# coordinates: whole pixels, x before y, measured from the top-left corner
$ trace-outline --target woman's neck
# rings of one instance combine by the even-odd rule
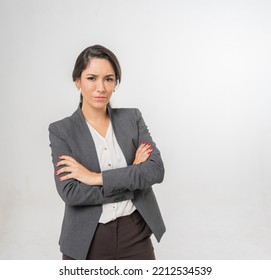
[[[83,102],[82,107],[82,112],[86,120],[90,123],[97,123],[102,122],[108,119],[107,110],[107,108],[106,107],[99,109],[98,109],[85,105]]]

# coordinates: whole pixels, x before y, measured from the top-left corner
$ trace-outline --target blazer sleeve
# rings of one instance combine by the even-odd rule
[[[56,186],[58,192],[63,201],[69,206],[77,206],[98,205],[107,203],[123,201],[124,200],[133,199],[133,193],[129,191],[125,190],[119,193],[105,196],[104,194],[104,190],[102,186],[91,186],[84,184],[77,180],[71,179],[63,181],[59,181],[58,176],[56,176],[56,171],[60,168],[55,165],[59,160],[59,155],[68,155],[74,157],[69,147],[63,138],[60,134],[58,128],[54,124],[50,124],[49,129],[49,135],[51,151],[53,166],[54,164],[54,174]]]
[[[130,165],[126,167],[116,169],[108,170],[102,172],[103,178],[103,184],[104,192],[105,196],[110,196],[121,192],[125,190],[133,191],[136,190],[143,190],[149,188],[154,184],[162,182],[164,177],[164,167],[161,156],[160,152],[152,138],[139,110],[135,108],[135,115],[137,124],[138,132],[138,145],[142,142],[151,143],[153,150],[148,160],[140,164],[134,165]]]

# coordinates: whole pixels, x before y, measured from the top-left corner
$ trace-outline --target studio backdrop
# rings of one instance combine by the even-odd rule
[[[112,98],[112,107],[139,108],[162,155],[166,171],[163,183],[153,186],[168,230],[159,244],[153,239],[157,259],[270,259],[271,255],[271,91],[271,2],[262,0],[243,1],[239,0],[216,1],[138,0],[92,0],[64,1],[5,0],[1,2],[0,17],[1,50],[0,55],[1,156],[0,165],[0,259],[61,259],[58,243],[64,208],[64,204],[55,189],[48,134],[48,124],[70,115],[78,108],[79,94],[72,81],[71,75],[76,57],[87,46],[101,44],[112,50],[120,60],[123,73],[123,80]]]

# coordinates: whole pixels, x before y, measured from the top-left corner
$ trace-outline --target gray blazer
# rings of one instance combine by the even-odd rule
[[[164,168],[160,153],[152,139],[140,112],[138,109],[117,109],[107,108],[116,138],[121,149],[126,159],[127,167],[104,171],[102,172],[103,180],[103,186],[88,186],[74,179],[59,181],[55,174],[55,179],[57,190],[59,194],[65,203],[65,211],[59,243],[61,252],[75,259],[86,259],[87,254],[100,217],[102,212],[102,204],[121,201],[131,199],[159,242],[165,230],[165,226],[154,194],[152,189],[152,185],[163,182],[164,172]],[[55,173],[59,168],[54,165],[59,161],[58,155],[69,155],[73,157],[80,163],[90,170],[97,173],[101,172],[95,147],[92,137],[81,110],[80,105],[73,115],[62,120],[50,124],[49,129],[50,145],[52,152],[52,159],[55,169]],[[148,160],[138,165],[132,165],[136,151],[141,142],[146,142],[152,144],[153,150]]]

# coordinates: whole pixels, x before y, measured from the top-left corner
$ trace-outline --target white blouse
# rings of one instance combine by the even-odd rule
[[[105,137],[100,134],[88,123],[87,124],[93,138],[97,153],[101,171],[118,168],[125,167],[127,166],[126,160],[119,146],[110,122]],[[121,202],[102,204],[102,213],[99,222],[102,223],[107,223],[119,217],[129,215],[136,210],[134,205],[131,200],[121,201]]]

